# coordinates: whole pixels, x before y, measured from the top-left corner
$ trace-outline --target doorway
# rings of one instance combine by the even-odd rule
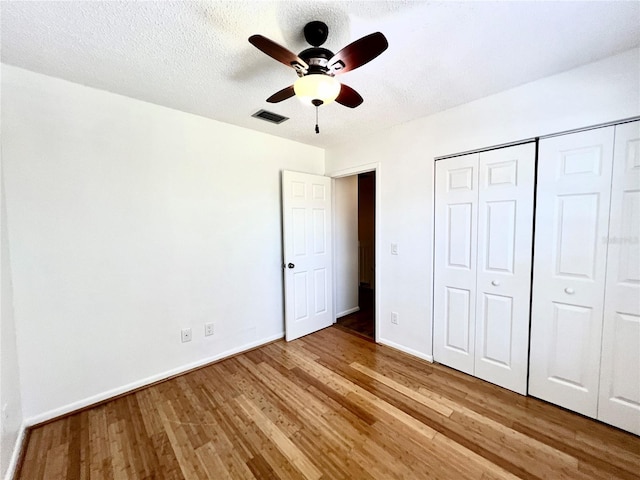
[[[351,217],[356,219],[356,225],[345,225],[341,232],[339,225],[337,234],[341,239],[348,242],[349,235],[347,229],[356,234],[355,243],[351,240],[351,247],[348,255],[352,258],[346,259],[345,263],[355,265],[355,269],[350,276],[343,276],[342,280],[349,283],[344,290],[351,293],[353,301],[357,301],[356,307],[344,311],[335,321],[339,327],[362,336],[375,340],[375,274],[376,244],[375,240],[376,222],[376,170],[345,177],[343,189],[345,193],[343,203],[338,199],[337,209],[349,209],[349,198],[356,203],[355,212],[351,212]]]

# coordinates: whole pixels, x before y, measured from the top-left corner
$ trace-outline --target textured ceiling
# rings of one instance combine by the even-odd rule
[[[640,45],[640,1],[443,2],[395,1],[330,2],[210,1],[194,2],[134,1],[1,2],[2,62],[71,81],[313,145],[327,147],[593,61]],[[246,39],[258,32],[297,53],[307,47],[302,36],[302,27],[310,20],[322,20],[329,25],[329,38],[324,46],[335,52],[354,40],[375,31],[383,31],[389,42],[389,49],[369,64],[339,77],[363,96],[365,103],[353,110],[334,103],[320,108],[320,135],[314,133],[315,111],[293,98],[278,104],[267,104],[265,98],[294,82],[295,72],[258,51]],[[262,107],[291,118],[276,126],[250,116]]]

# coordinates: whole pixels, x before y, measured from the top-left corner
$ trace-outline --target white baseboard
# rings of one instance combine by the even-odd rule
[[[26,422],[23,421],[20,427],[17,439],[15,443],[13,451],[8,468],[5,475],[5,480],[13,480],[23,448],[27,446],[24,444],[26,436],[27,426]]]
[[[407,347],[388,340],[379,338],[378,343],[391,347],[395,349],[416,357],[420,358],[429,362],[433,364],[433,356]]]
[[[352,308],[336,314],[336,318],[340,318],[344,316],[348,315],[352,313],[358,312],[360,310],[359,306],[357,306]]]
[[[260,346],[282,338],[284,337],[284,332],[228,350],[213,356],[209,357],[145,378],[128,384],[72,403],[29,418],[24,421],[27,426],[33,426],[47,421],[79,410],[92,405],[146,386],[171,377],[225,358]]]

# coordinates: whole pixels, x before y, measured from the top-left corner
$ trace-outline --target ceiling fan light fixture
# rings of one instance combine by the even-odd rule
[[[339,95],[341,88],[341,83],[331,76],[324,74],[309,74],[299,78],[294,84],[294,91],[296,96],[305,104],[310,105],[314,105],[314,100],[319,100],[325,105],[334,101]]]

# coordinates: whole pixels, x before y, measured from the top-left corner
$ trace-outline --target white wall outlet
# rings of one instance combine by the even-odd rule
[[[399,248],[397,243],[391,243],[391,254],[394,255],[398,255],[399,253]]]
[[[189,342],[192,340],[192,333],[191,328],[186,328],[181,330],[181,337],[182,343]]]
[[[399,324],[399,317],[397,312],[391,312],[391,323],[397,325]]]
[[[205,326],[205,336],[210,336],[214,334],[214,323],[206,323]]]

